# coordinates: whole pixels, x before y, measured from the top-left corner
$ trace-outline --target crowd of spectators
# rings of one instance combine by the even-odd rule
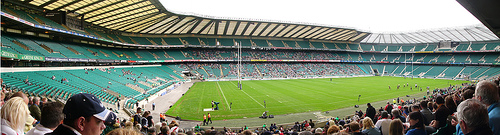
[[[331,63],[257,63],[253,64],[243,63],[241,67],[240,73],[243,78],[253,78],[257,79],[268,78],[300,78],[307,77],[330,76],[335,76],[358,75],[363,75],[364,73],[358,66],[349,64]],[[186,64],[180,64],[181,68],[187,71],[192,70],[200,73],[205,78],[215,78],[219,79],[230,78],[234,78],[238,76],[238,65],[233,63],[229,64],[209,63],[190,63]],[[209,68],[202,68],[204,67],[211,67]],[[224,71],[228,71],[225,74]]]
[[[340,56],[334,53],[329,52],[307,51],[282,50],[281,50],[243,50],[241,54],[241,59],[244,60],[258,59],[261,60],[274,60],[278,59],[291,60],[344,60],[345,58],[344,56]],[[206,60],[234,60],[238,59],[238,52],[234,50],[210,50],[205,49],[201,50],[193,50],[185,54],[189,57],[193,57],[197,59]]]

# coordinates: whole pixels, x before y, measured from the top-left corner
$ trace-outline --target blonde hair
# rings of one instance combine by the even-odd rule
[[[370,117],[366,117],[362,120],[363,126],[363,130],[372,128],[376,128],[375,127],[371,118]]]
[[[141,133],[136,131],[136,130],[128,128],[118,128],[116,129],[115,129],[107,133],[106,135],[142,135]]]
[[[6,120],[9,122],[8,124],[10,127],[18,132],[23,132],[26,119],[30,112],[29,112],[27,104],[25,103],[23,98],[19,97],[15,97],[11,98],[2,106],[1,111],[1,118]]]

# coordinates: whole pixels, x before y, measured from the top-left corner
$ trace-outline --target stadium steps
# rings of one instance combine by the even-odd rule
[[[121,56],[115,52],[113,50],[112,55],[113,53],[116,57],[121,58],[123,56]]]
[[[106,53],[101,50],[98,51],[101,53],[106,57],[110,57],[110,55]]]
[[[135,51],[134,54],[137,58],[141,59],[143,58],[145,57],[143,57],[137,53]]]
[[[152,40],[148,38],[145,39],[154,45],[159,45],[157,43]]]
[[[441,78],[445,76],[446,74],[445,73],[449,68],[450,67],[446,67],[438,76],[435,77],[437,78]]]
[[[26,50],[31,50],[29,47],[21,43],[16,40],[12,40],[13,43],[17,45]]]
[[[143,93],[146,91],[142,88],[138,86],[128,83],[129,84],[126,84],[124,85],[138,92]]]
[[[394,74],[394,73],[400,66],[399,65],[389,74]]]
[[[138,81],[138,83],[143,84],[143,85],[149,87],[147,88],[152,88],[152,85],[144,81]]]
[[[158,67],[156,68],[166,73],[171,75],[171,77],[177,80],[181,80],[179,78],[164,70]],[[167,67],[168,67],[168,66],[167,65]],[[170,68],[170,67],[169,66],[169,68]],[[172,68],[172,70],[173,70],[173,69]],[[175,72],[175,74],[176,74],[176,73]]]
[[[477,76],[480,78],[484,76],[481,76],[487,72],[487,71],[491,69],[491,67],[488,68],[488,69],[484,71],[480,74]]]
[[[435,67],[433,66],[426,71],[427,72],[421,72],[424,74],[420,75],[419,76],[419,77],[423,77],[424,76]]]
[[[161,57],[156,54],[149,51],[147,52],[150,53],[152,56],[153,54],[153,57],[157,60],[161,58]]]
[[[94,85],[102,89],[103,88],[105,87],[102,87],[92,82],[82,78],[69,72],[65,71],[64,72],[68,74],[76,77],[86,82]],[[118,97],[119,94],[118,93],[108,89],[106,92],[107,93],[108,93],[117,97]]]
[[[463,67],[459,72],[453,79],[455,79],[459,77],[459,75],[461,75],[463,71],[464,71],[466,67]]]
[[[402,72],[406,71],[407,66],[405,66],[401,71],[399,74],[399,75],[403,75],[404,73]]]
[[[263,77],[262,74],[256,64],[254,67],[257,72],[259,73],[260,77]]]
[[[123,52],[124,53],[120,53],[122,54],[128,59],[133,58],[131,56]]]
[[[222,69],[223,69],[222,66],[223,65],[219,65],[220,74],[221,78],[224,77],[224,73]]]

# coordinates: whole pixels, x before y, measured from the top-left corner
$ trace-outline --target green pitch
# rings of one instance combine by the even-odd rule
[[[187,93],[182,97],[165,113],[172,116],[179,116],[183,119],[196,120],[202,120],[204,114],[210,113],[213,120],[234,119],[249,117],[256,117],[261,116],[263,111],[269,111],[269,114],[277,115],[313,111],[327,111],[377,101],[386,100],[427,91],[425,87],[430,86],[431,91],[435,88],[441,88],[449,86],[451,84],[460,84],[467,81],[442,80],[438,79],[428,79],[393,77],[358,77],[354,78],[333,78],[331,82],[329,78],[321,79],[304,79],[282,80],[263,80],[243,81],[243,90],[238,90],[236,81],[211,82],[201,82],[195,83]],[[219,102],[219,110],[213,111],[203,111],[211,107],[211,101]],[[422,87],[422,91],[414,89],[415,83]],[[413,87],[413,91],[408,87],[402,87],[407,83]],[[400,90],[396,90],[397,84],[401,84]],[[361,95],[359,102],[358,95]],[[392,90],[388,90],[390,85]]]

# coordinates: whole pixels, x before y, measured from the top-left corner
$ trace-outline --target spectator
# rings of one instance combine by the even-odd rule
[[[169,126],[162,126],[160,129],[160,134],[158,135],[170,135],[169,129],[170,130],[168,127]]]
[[[381,114],[381,119],[377,121],[377,123],[375,125],[376,128],[378,128],[382,130],[382,134],[387,135],[389,134],[390,126],[390,124],[392,120],[387,117],[389,117],[387,112],[386,111],[382,111]]]
[[[149,125],[147,117],[150,115],[150,111],[145,111],[142,116],[140,120],[139,118],[140,125],[141,123],[141,129],[142,127],[141,131],[145,133],[147,133]]]
[[[430,126],[434,127],[436,129],[443,127],[445,127],[447,123],[447,117],[452,114],[450,110],[444,105],[444,99],[442,96],[438,96],[436,99],[436,103],[438,107],[437,108],[434,114],[435,120],[431,122]]]
[[[362,133],[369,135],[381,135],[381,131],[377,128],[376,129],[371,118],[369,117],[365,117],[362,121],[363,124]]]
[[[31,114],[31,116],[37,120],[38,121],[42,120],[41,119],[41,111],[39,107],[40,103],[40,98],[38,97],[34,97],[32,101],[33,101],[33,103],[30,107],[29,105],[29,110]]]
[[[63,110],[64,104],[63,104],[59,102],[52,102],[50,103],[45,103],[44,107],[43,108],[42,107],[40,124],[39,124],[34,128],[29,131],[26,135],[43,135],[51,132],[57,128],[63,120],[64,118]]]
[[[428,102],[426,101],[422,101],[421,103],[420,101],[421,110],[420,112],[424,115],[425,119],[426,119],[424,123],[425,125],[429,125],[432,120],[434,120],[434,116],[430,110],[429,109],[427,105]]]
[[[392,119],[395,120],[393,119],[398,119],[402,121],[404,124],[406,122],[406,118],[402,116],[401,115],[401,111],[398,109],[393,109],[392,112],[392,117],[393,115]]]
[[[410,130],[409,129],[406,135],[427,135],[427,131],[426,133],[424,122],[425,122],[424,117],[419,111],[415,111],[417,112],[412,112],[409,114],[409,118]]]
[[[404,126],[402,122],[398,119],[393,119],[395,120],[391,121],[390,126],[390,130],[388,134],[389,135],[404,135]]]
[[[340,130],[340,128],[336,125],[332,125],[328,128],[327,135],[332,135],[339,132]]]
[[[25,121],[25,125],[24,132],[27,132],[33,128],[33,123],[34,125],[37,121],[30,115],[27,115]],[[19,97],[23,99],[26,104],[28,105],[29,101],[30,101],[28,97],[23,93],[19,91],[19,92],[14,93],[11,97],[11,98],[15,97]],[[28,112],[29,114],[29,109]]]
[[[370,105],[372,104],[368,103],[367,102],[367,107],[366,111],[365,116],[371,118],[373,120],[376,113],[376,111],[374,107]]]
[[[477,85],[475,93],[475,99],[477,99],[482,103],[486,105],[488,111],[489,121],[489,125],[492,130],[494,134],[500,134],[500,109],[499,98],[500,100],[498,89],[498,85],[488,81],[482,81],[477,84]]]
[[[134,115],[133,116],[133,121],[134,119],[133,124],[134,125],[135,125],[139,123],[140,123],[142,110],[139,106],[136,110],[136,114]]]
[[[456,112],[456,108],[457,106],[454,100],[453,101],[453,96],[451,95],[447,96],[446,95],[445,101],[445,105],[452,113]]]
[[[0,94],[0,110],[1,108],[5,102],[4,101],[5,97],[5,93],[4,92],[0,92],[1,96]]]
[[[93,95],[85,93],[80,93],[74,95],[68,99],[62,113],[66,114],[62,125],[57,127],[50,135],[75,135],[79,134],[86,135],[97,135],[101,134],[105,127],[104,122],[107,121],[111,122],[115,120],[115,115],[104,107],[99,99]]]
[[[474,99],[469,99],[462,102],[458,105],[457,110],[457,118],[460,125],[460,128],[463,133],[467,135],[493,135],[493,133],[491,129],[488,125],[489,125],[487,114],[487,110],[485,106],[485,105]]]
[[[13,97],[8,100],[1,109],[1,131],[2,135],[23,135],[24,133],[23,129],[26,121],[26,117],[29,116],[29,112],[27,104],[24,102],[23,98],[19,97]]]
[[[386,106],[385,106],[384,110],[388,112],[392,112],[393,107],[390,103],[389,101],[388,101]]]
[[[349,126],[350,131],[352,134],[353,135],[362,135],[365,134],[360,131],[360,126],[358,122],[354,121],[350,123]]]
[[[135,130],[128,128],[118,128],[116,129],[115,129],[106,134],[107,135],[143,135]]]

